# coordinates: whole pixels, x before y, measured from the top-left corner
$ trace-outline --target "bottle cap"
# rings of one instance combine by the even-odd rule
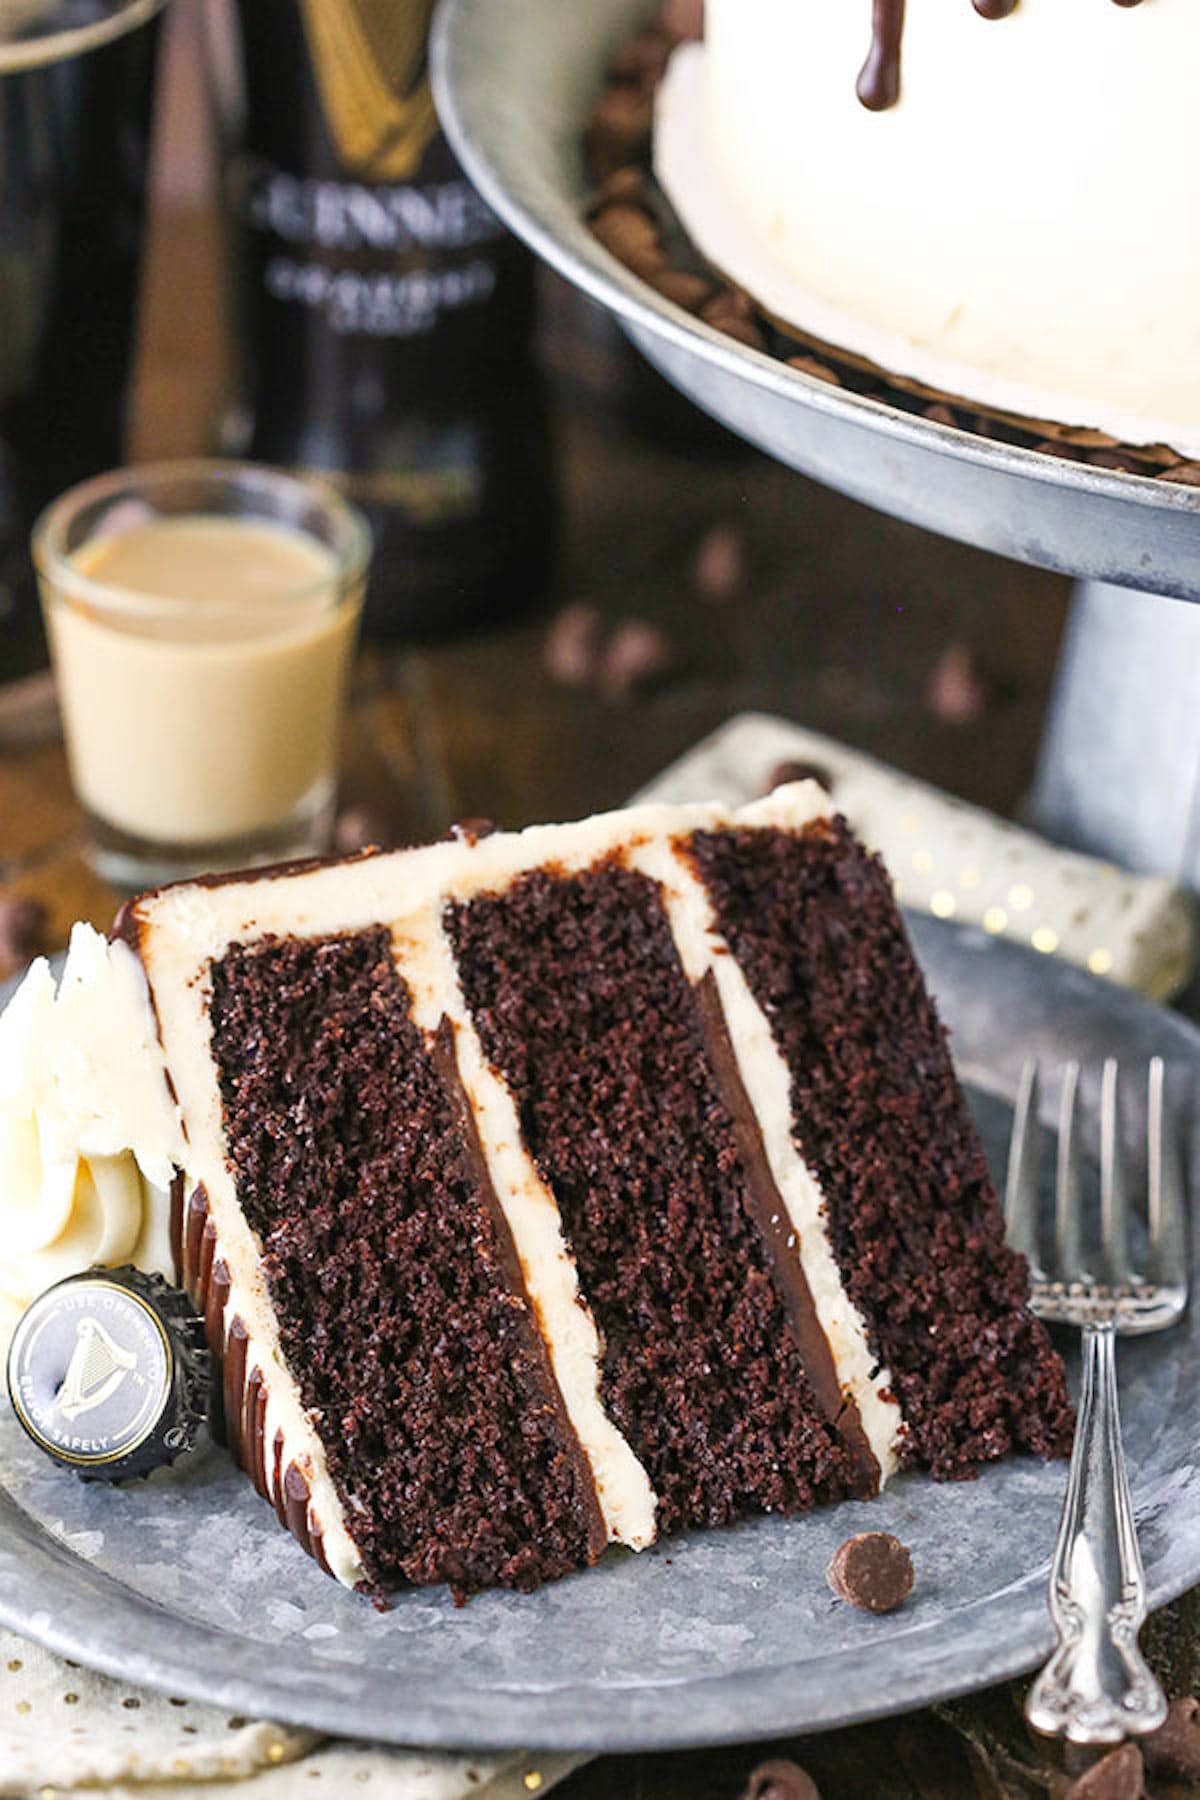
[[[170,1463],[194,1445],[204,1416],[212,1372],[201,1325],[185,1296],[159,1276],[127,1266],[113,1270],[97,1269],[62,1280],[35,1300],[19,1321],[9,1349],[7,1376],[10,1399],[22,1428],[48,1455],[86,1480],[125,1481]]]

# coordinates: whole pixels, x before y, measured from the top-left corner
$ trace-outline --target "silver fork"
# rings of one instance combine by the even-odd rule
[[[1187,1228],[1184,1179],[1177,1140],[1164,1113],[1164,1063],[1157,1057],[1148,1064],[1148,1132],[1147,1253],[1139,1268],[1130,1245],[1128,1190],[1119,1127],[1117,1062],[1106,1060],[1102,1072],[1100,1119],[1101,1210],[1099,1255],[1085,1250],[1077,1101],[1081,1065],[1071,1061],[1064,1069],[1058,1143],[1053,1256],[1044,1264],[1038,1234],[1040,1139],[1037,1065],[1024,1065],[1013,1125],[1005,1199],[1009,1241],[1030,1259],[1033,1310],[1041,1319],[1083,1328],[1083,1380],[1067,1489],[1051,1570],[1048,1605],[1058,1633],[1057,1648],[1029,1691],[1025,1713],[1035,1729],[1081,1743],[1109,1743],[1156,1728],[1166,1715],[1166,1698],[1137,1646],[1146,1611],[1145,1582],[1130,1497],[1120,1426],[1115,1357],[1116,1335],[1155,1332],[1177,1323],[1187,1303]]]

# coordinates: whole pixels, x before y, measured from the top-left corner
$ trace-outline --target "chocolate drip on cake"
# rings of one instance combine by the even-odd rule
[[[884,111],[894,106],[900,95],[902,50],[906,0],[874,0],[871,48],[857,80],[856,91],[863,106],[872,111]],[[1016,11],[1019,0],[972,0],[975,12],[985,20],[1002,20]],[[1142,0],[1114,0],[1117,5],[1131,7],[1140,4]]]
[[[242,1210],[262,1245],[262,1266],[279,1321],[280,1345],[320,1439],[369,1581],[377,1590],[404,1582],[448,1581],[460,1595],[487,1584],[529,1588],[595,1559],[595,1494],[588,1494],[576,1447],[567,1445],[558,1397],[531,1345],[532,1319],[460,1125],[461,1121],[424,1038],[411,1021],[407,990],[394,969],[389,931],[381,926],[332,938],[235,944],[212,966],[212,1031],[228,1144]],[[294,1531],[300,1525],[297,1483],[284,1469],[284,1514]]]
[[[542,869],[522,875],[503,891],[448,906],[444,917],[466,999],[486,1053],[515,1095],[525,1143],[558,1205],[584,1297],[596,1317],[603,1343],[600,1390],[605,1407],[647,1470],[659,1499],[659,1529],[720,1524],[752,1511],[796,1512],[859,1487],[862,1473],[816,1399],[760,1233],[733,1124],[707,1055],[696,995],[682,969],[656,883],[613,857],[577,875]]]
[[[1025,1262],[1005,1245],[1002,1216],[975,1130],[955,1081],[945,1037],[904,933],[883,865],[855,842],[843,820],[821,820],[800,832],[737,829],[694,834],[689,847],[720,924],[790,1072],[795,1145],[822,1187],[834,1253],[847,1291],[866,1323],[871,1349],[888,1369],[908,1426],[909,1456],[942,1477],[960,1477],[1014,1447],[1055,1455],[1069,1446],[1072,1419],[1060,1361],[1027,1306]]]

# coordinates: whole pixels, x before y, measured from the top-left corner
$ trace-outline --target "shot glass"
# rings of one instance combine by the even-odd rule
[[[93,866],[115,886],[134,889],[192,875],[323,853],[333,827],[340,730],[370,551],[369,527],[355,508],[319,482],[244,463],[197,461],[135,467],[88,480],[52,502],[34,526],[32,548],[57,684],[72,780],[90,826]]]

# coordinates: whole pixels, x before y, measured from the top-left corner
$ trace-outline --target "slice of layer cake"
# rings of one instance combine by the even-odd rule
[[[1004,1245],[1001,1216],[947,1051],[884,875],[812,784],[797,784],[735,813],[714,805],[661,807],[251,877],[174,886],[132,902],[119,927],[144,967],[185,1141],[174,1191],[176,1256],[224,1368],[225,1428],[232,1451],[301,1542],[340,1579],[378,1592],[406,1581],[526,1587],[593,1562],[612,1541],[640,1549],[666,1531],[870,1494],[901,1464],[956,1478],[1010,1449],[1059,1454],[1072,1427],[1060,1362],[1026,1307],[1026,1269]]]

